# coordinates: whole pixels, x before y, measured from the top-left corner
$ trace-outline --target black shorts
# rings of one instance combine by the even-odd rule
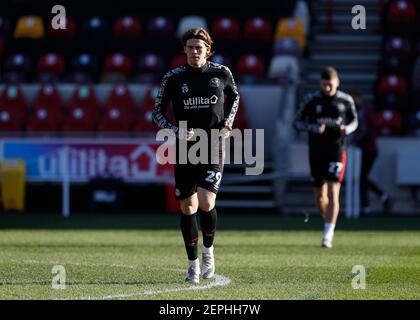
[[[223,170],[223,164],[198,164],[194,165],[190,164],[175,164],[175,179],[176,191],[175,195],[176,199],[181,200],[189,197],[197,192],[197,187],[203,188],[217,194],[220,186]]]
[[[332,148],[331,150],[327,150],[319,148],[312,148],[309,153],[309,159],[312,183],[314,187],[320,187],[326,182],[339,182],[341,183],[344,177],[346,161],[346,154],[345,150],[340,148],[338,149]]]

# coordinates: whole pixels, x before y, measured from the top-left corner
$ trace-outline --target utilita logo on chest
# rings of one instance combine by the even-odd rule
[[[184,108],[185,109],[189,110],[194,109],[208,108],[212,105],[216,104],[218,100],[218,96],[214,95],[209,98],[203,97],[192,97],[183,100]]]

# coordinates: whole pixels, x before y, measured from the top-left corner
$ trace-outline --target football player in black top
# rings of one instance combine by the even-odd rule
[[[239,94],[231,73],[227,67],[206,60],[212,55],[212,39],[204,28],[195,28],[186,32],[182,37],[182,42],[187,59],[186,64],[167,73],[162,82],[158,93],[153,111],[153,120],[161,128],[173,130],[177,137],[177,160],[181,150],[180,145],[182,140],[186,141],[188,149],[193,145],[194,129],[201,129],[209,133],[211,129],[218,129],[224,137],[229,136],[239,103]],[[190,283],[199,283],[200,269],[197,250],[198,232],[196,213],[200,211],[200,221],[203,237],[203,246],[201,274],[205,279],[213,277],[215,269],[213,241],[216,228],[217,216],[215,205],[216,195],[220,185],[223,169],[223,161],[224,151],[221,143],[214,144],[209,137],[209,155],[212,148],[217,147],[218,161],[213,161],[209,158],[207,163],[192,164],[189,158],[186,163],[176,162],[175,167],[176,198],[180,200],[181,212],[181,227],[189,262],[189,266],[186,281]],[[176,123],[171,123],[165,115],[166,108],[171,101]],[[182,127],[179,121],[187,121],[187,128]],[[224,109],[225,103],[227,108],[226,115]]]
[[[309,131],[309,161],[316,203],[325,222],[325,227],[322,242],[322,247],[331,248],[336,223],[339,212],[339,195],[341,183],[344,176],[346,160],[346,136],[355,131],[358,125],[356,109],[352,97],[337,89],[340,83],[337,71],[331,67],[327,67],[322,71],[320,83],[321,89],[305,97],[295,120],[295,127],[299,130]]]

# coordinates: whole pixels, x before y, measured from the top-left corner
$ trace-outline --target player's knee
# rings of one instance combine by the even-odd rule
[[[214,207],[215,206],[215,202],[212,200],[206,199],[202,199],[204,200],[199,202],[199,207],[202,211],[207,212],[211,211]]]
[[[198,207],[197,204],[191,201],[188,201],[184,202],[182,200],[180,205],[182,213],[187,215],[191,215],[197,212]]]

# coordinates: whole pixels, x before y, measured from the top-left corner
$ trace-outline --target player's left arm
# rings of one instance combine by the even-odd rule
[[[240,96],[236,85],[231,72],[226,66],[225,70],[227,75],[225,85],[224,92],[226,96],[226,105],[227,109],[225,118],[223,119],[224,123],[224,127],[228,129],[228,130],[232,130],[232,126],[239,106],[239,102]]]
[[[358,125],[358,118],[356,109],[354,101],[352,97],[348,96],[346,107],[346,122],[347,122],[344,126],[344,130],[346,135],[348,135],[352,133],[357,129]]]

